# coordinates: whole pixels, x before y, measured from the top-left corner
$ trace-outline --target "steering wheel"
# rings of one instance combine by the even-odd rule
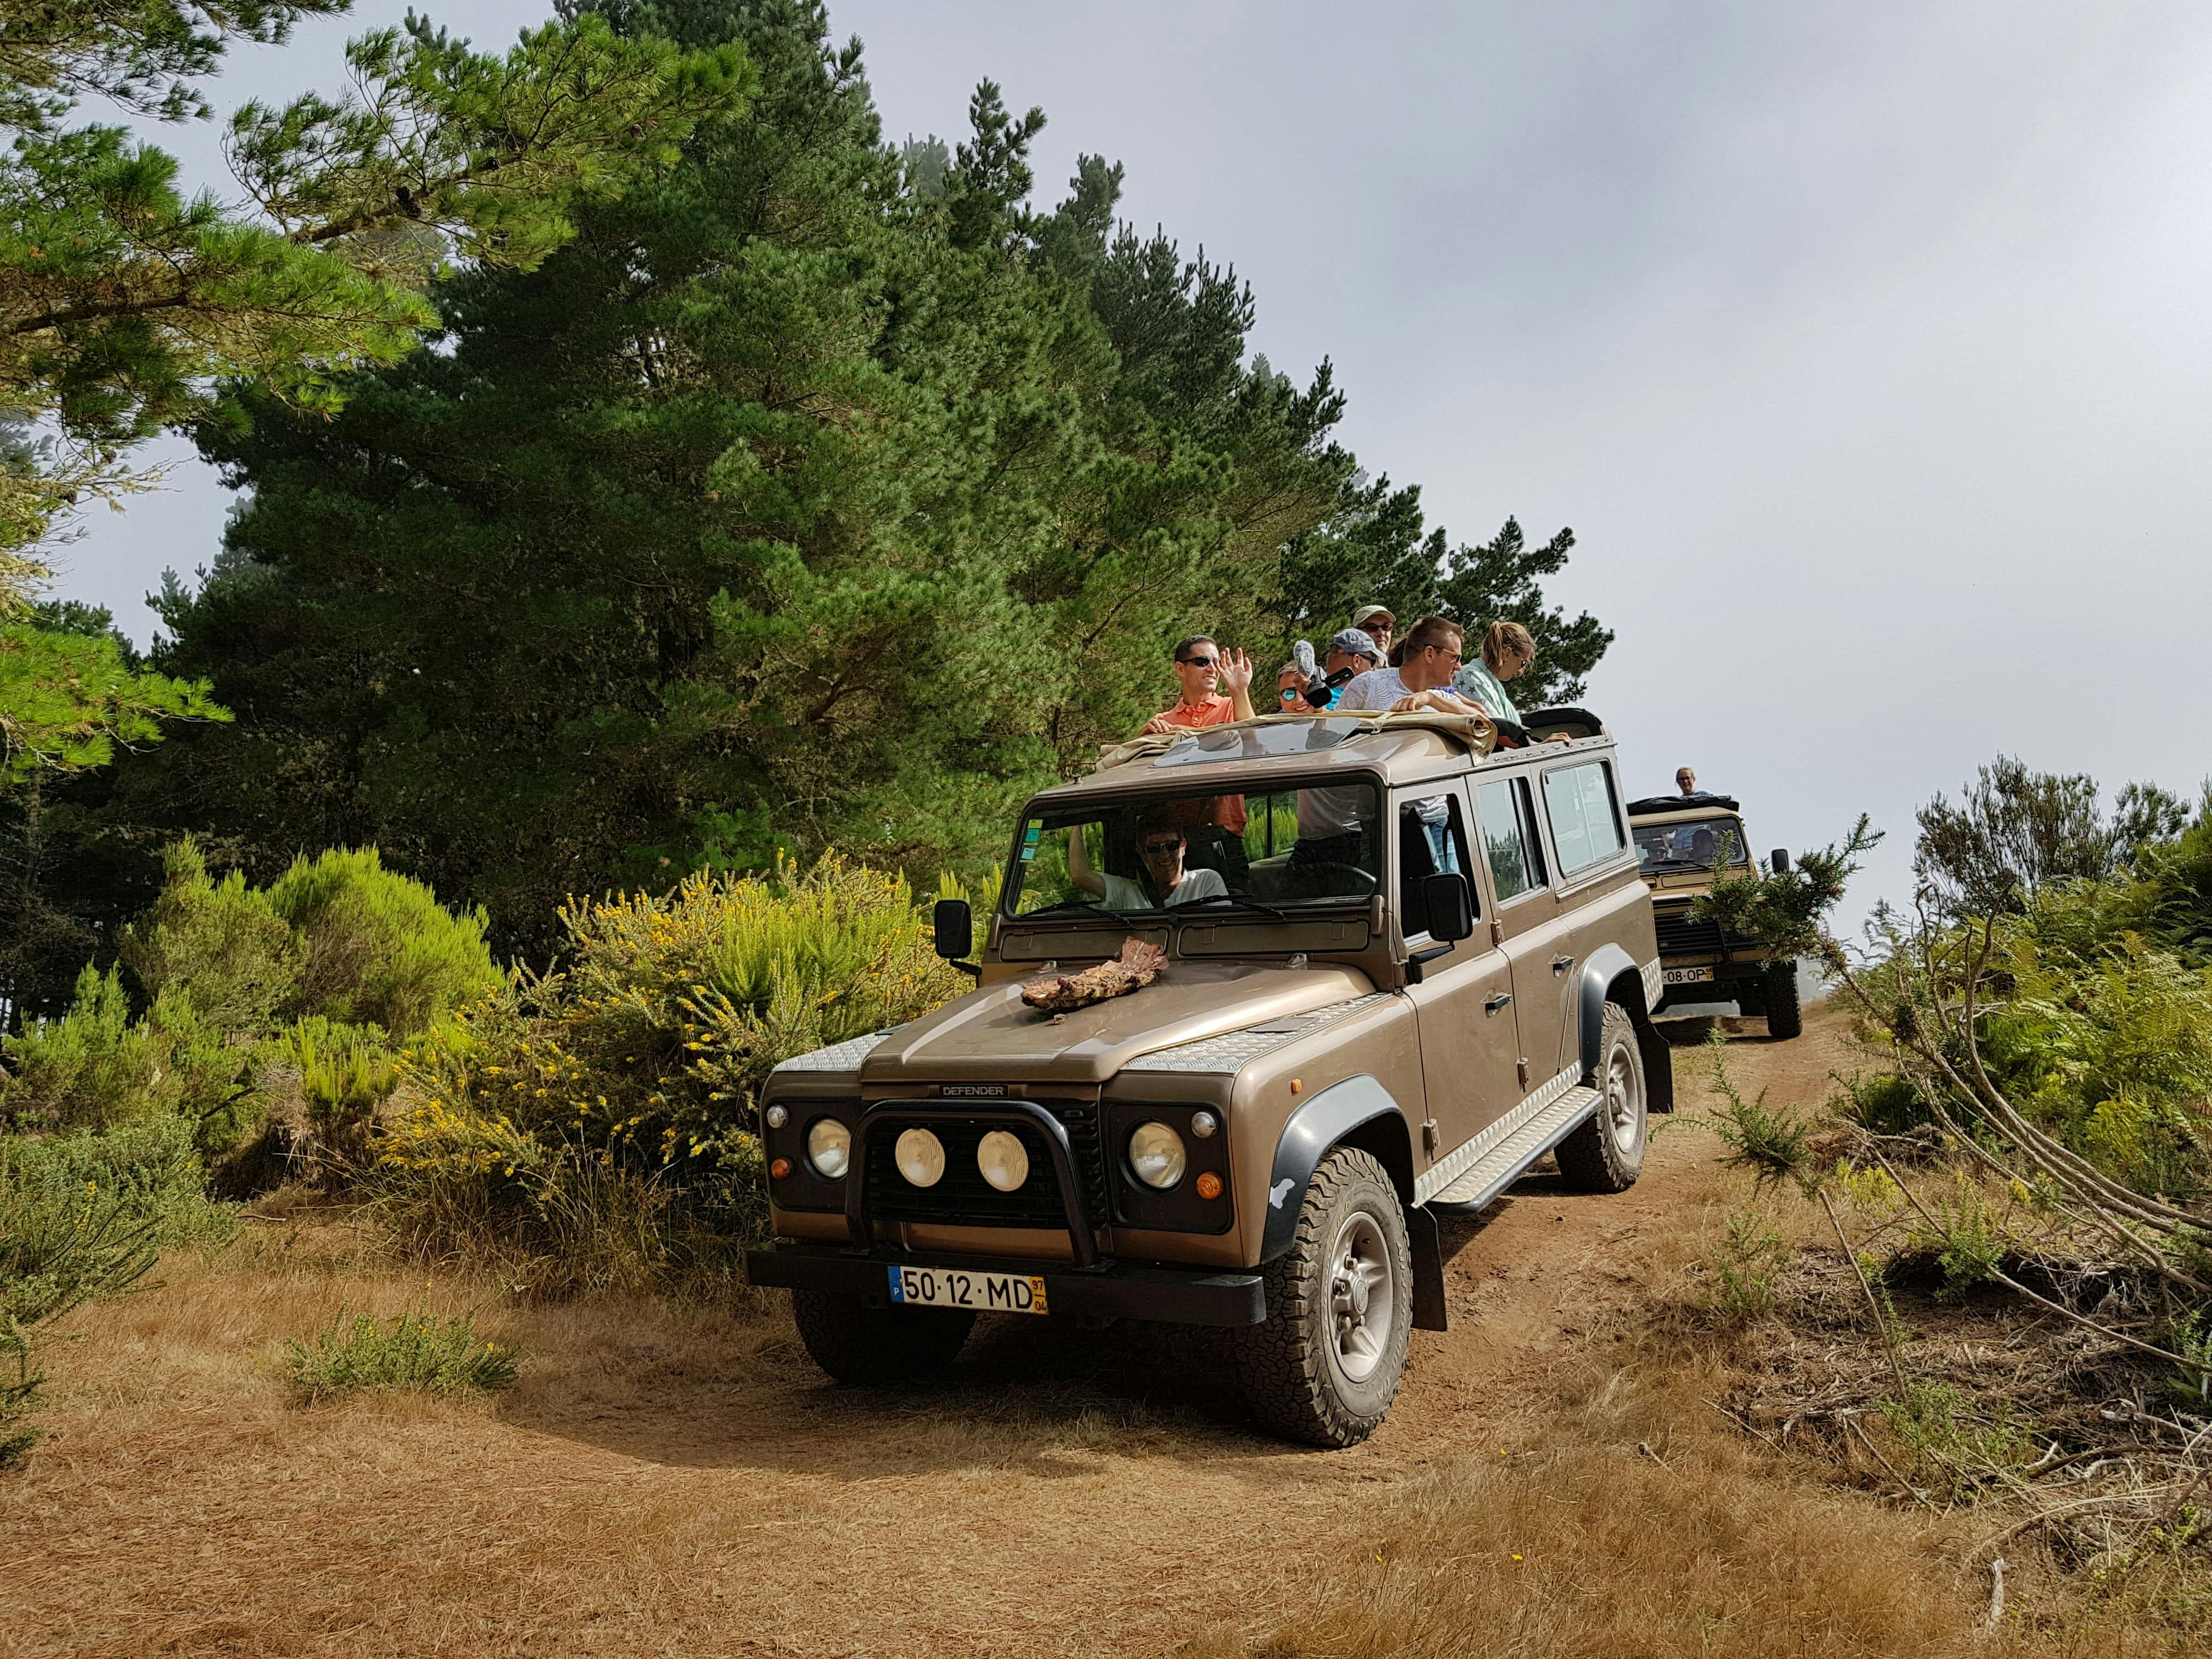
[[[1349,893],[1339,892],[1316,893],[1314,897],[1370,897],[1379,890],[1379,880],[1374,874],[1358,866],[1347,864],[1323,862],[1289,870],[1285,875],[1294,878],[1303,885],[1316,887],[1321,884],[1319,878],[1325,874],[1350,877],[1358,884],[1357,890]]]

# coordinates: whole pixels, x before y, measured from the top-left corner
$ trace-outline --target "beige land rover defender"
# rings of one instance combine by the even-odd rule
[[[1797,961],[1693,913],[1694,903],[1721,872],[1749,872],[1750,845],[1737,799],[1702,792],[1695,795],[1653,797],[1631,801],[1628,811],[1641,871],[1653,889],[1655,919],[1662,960],[1663,988],[1652,1012],[1676,1006],[1734,1002],[1746,1017],[1765,1016],[1770,1036],[1784,1040],[1802,1034],[1802,1017]],[[1769,854],[1769,865],[1778,875],[1790,866],[1789,853],[1778,848]]]
[[[949,1364],[980,1312],[1085,1321],[1121,1317],[1227,1327],[1241,1384],[1258,1419],[1281,1433],[1331,1447],[1357,1443],[1380,1425],[1400,1387],[1412,1328],[1444,1328],[1443,1272],[1432,1208],[1486,1206],[1547,1151],[1575,1188],[1618,1192],[1638,1178],[1650,1110],[1672,1107],[1668,1051],[1649,1018],[1661,990],[1651,904],[1630,838],[1610,736],[1583,712],[1532,716],[1533,747],[1497,750],[1486,721],[1433,714],[1275,717],[1126,744],[1089,777],[1038,794],[1022,812],[973,992],[908,1024],[792,1060],[775,1070],[761,1101],[775,1243],[748,1258],[753,1283],[789,1286],[809,1353],[839,1380],[891,1382]],[[1139,989],[1054,1015],[1024,1002],[1024,985],[1114,959],[1133,939],[1165,951],[1165,969]],[[973,923],[963,902],[942,902],[936,918],[940,954],[969,956]]]

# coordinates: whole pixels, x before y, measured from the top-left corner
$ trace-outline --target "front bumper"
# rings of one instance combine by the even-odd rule
[[[1050,1313],[1222,1327],[1258,1325],[1267,1316],[1261,1274],[1104,1263],[1086,1270],[1054,1264],[1042,1270]],[[976,1255],[908,1252],[888,1245],[858,1253],[845,1245],[787,1242],[746,1251],[746,1275],[752,1285],[860,1295],[869,1306],[889,1306],[889,1269],[895,1267],[949,1268],[973,1272],[1038,1273],[1037,1263]]]

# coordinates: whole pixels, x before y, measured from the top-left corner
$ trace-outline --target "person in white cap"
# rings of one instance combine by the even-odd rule
[[[1387,662],[1389,658],[1392,638],[1395,628],[1395,616],[1387,608],[1378,605],[1370,605],[1359,608],[1352,617],[1351,627],[1367,633],[1375,641],[1379,661]]]

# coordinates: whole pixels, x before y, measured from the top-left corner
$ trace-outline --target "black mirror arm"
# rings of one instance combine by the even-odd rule
[[[976,963],[958,960],[947,959],[947,965],[957,972],[962,973],[972,978],[980,980],[980,966]]]
[[[1407,980],[1409,984],[1418,984],[1423,982],[1425,964],[1449,954],[1455,947],[1455,942],[1446,942],[1433,945],[1409,956],[1406,963]]]

